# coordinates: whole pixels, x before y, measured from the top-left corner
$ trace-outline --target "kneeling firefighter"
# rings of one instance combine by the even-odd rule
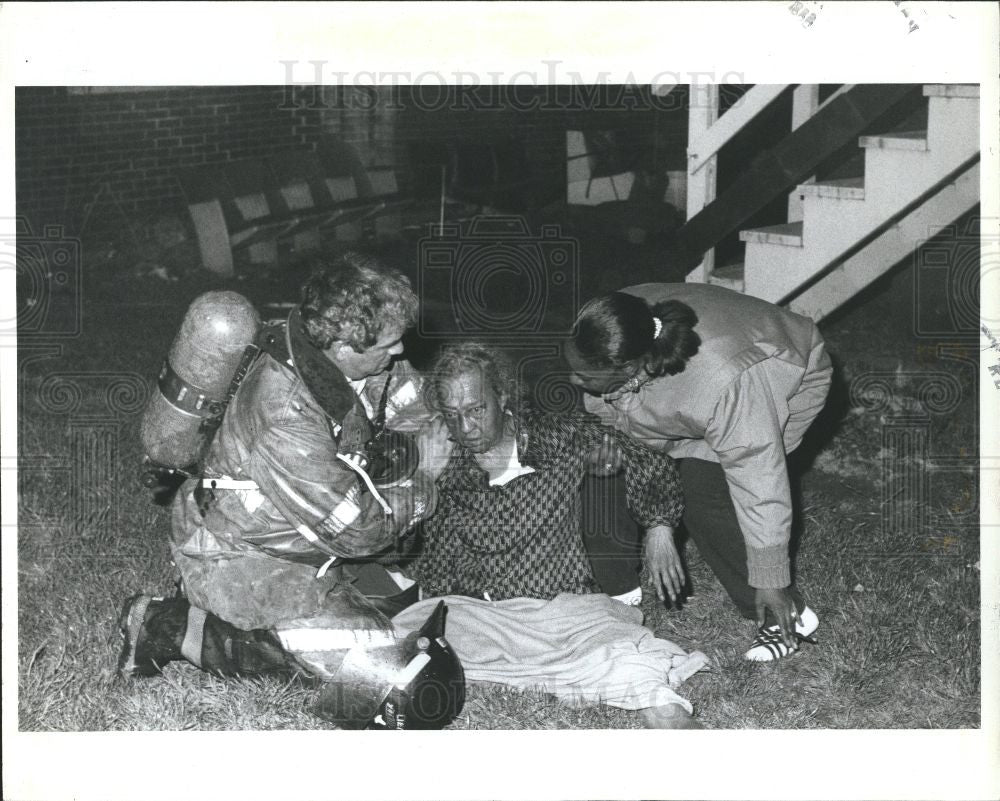
[[[402,336],[415,320],[417,300],[406,278],[359,254],[349,253],[321,265],[303,289],[303,301],[282,321],[262,327],[250,302],[235,292],[209,292],[192,303],[142,420],[147,486],[158,471],[189,475],[172,502],[171,551],[182,589],[175,598],[132,597],[122,611],[121,628],[126,641],[118,667],[124,676],[156,675],[167,661],[183,659],[220,676],[298,672],[326,683],[314,711],[343,727],[432,728],[444,726],[460,711],[465,694],[462,668],[443,635],[445,610],[442,604],[417,633],[397,632],[388,618],[419,599],[418,587],[391,568],[412,528],[432,513],[436,502],[432,462],[421,463],[420,429],[430,418],[421,405],[420,378],[400,356]]]

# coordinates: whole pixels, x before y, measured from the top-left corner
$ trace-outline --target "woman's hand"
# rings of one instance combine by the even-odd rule
[[[645,559],[659,600],[664,603],[668,594],[672,605],[681,593],[685,583],[684,570],[674,540],[674,530],[671,526],[661,525],[648,529],[645,536]]]
[[[767,611],[770,610],[775,622],[779,625],[781,631],[783,643],[791,650],[797,650],[799,646],[794,627],[795,622],[801,622],[800,615],[791,596],[786,588],[762,589],[758,588],[755,592],[756,622],[759,627],[765,625]]]
[[[600,477],[610,476],[616,474],[622,466],[623,456],[621,449],[611,434],[604,433],[601,444],[593,448],[586,457],[588,465],[588,472],[592,475]]]

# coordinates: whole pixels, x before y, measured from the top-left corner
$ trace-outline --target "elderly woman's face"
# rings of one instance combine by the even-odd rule
[[[476,370],[462,373],[442,381],[439,387],[439,406],[452,439],[474,453],[484,453],[499,443],[503,436],[506,396],[497,394]]]

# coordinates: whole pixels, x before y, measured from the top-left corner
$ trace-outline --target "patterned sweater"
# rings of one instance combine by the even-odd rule
[[[535,469],[500,486],[489,486],[488,476],[466,449],[457,446],[438,481],[439,500],[436,514],[425,523],[423,549],[410,571],[421,583],[426,595],[460,594],[497,600],[518,597],[550,599],[561,593],[599,592],[580,532],[580,488],[587,468],[586,455],[609,433],[623,451],[628,510],[643,527],[677,524],[683,512],[682,492],[674,461],[664,454],[653,452],[601,425],[590,415],[556,415],[525,412],[517,417],[517,447],[520,462]]]

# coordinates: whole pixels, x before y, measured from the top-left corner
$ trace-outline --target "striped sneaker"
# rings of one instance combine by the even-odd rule
[[[761,662],[775,661],[787,655],[793,650],[786,646],[782,640],[780,628],[777,624],[760,627],[749,650],[743,655],[747,661]],[[817,641],[811,636],[819,626],[818,616],[807,605],[800,614],[801,622],[795,622],[795,635],[798,642],[805,642],[816,645]]]

